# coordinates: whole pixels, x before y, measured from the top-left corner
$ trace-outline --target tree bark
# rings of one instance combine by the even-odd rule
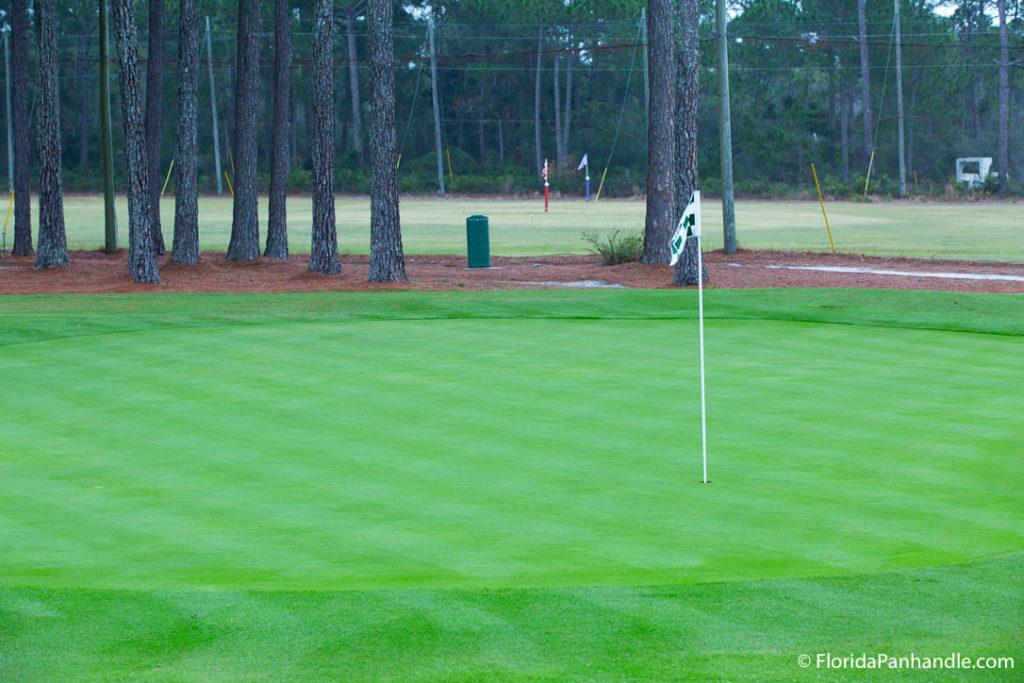
[[[186,265],[193,265],[199,262],[198,228],[198,194],[197,181],[198,159],[198,86],[200,39],[200,21],[199,0],[180,0],[180,17],[178,51],[178,78],[177,97],[179,105],[177,132],[175,214],[172,261]]]
[[[334,195],[334,164],[335,130],[332,46],[333,0],[316,0],[313,12],[313,145],[312,154],[313,176],[313,221],[309,270],[320,275],[332,275],[342,271],[338,255]]]
[[[259,104],[259,34],[260,0],[240,0],[238,4],[238,28],[235,97],[234,159],[235,165],[233,215],[231,235],[226,259],[244,262],[260,258],[257,185],[257,124]]]
[[[13,84],[12,88],[14,165],[14,242],[12,250],[13,255],[33,255],[31,228],[31,172],[30,168],[29,113],[28,21],[26,0],[12,0],[12,50]]]
[[[649,75],[651,84],[651,98],[648,122],[648,171],[643,263],[666,264],[670,261],[669,241],[673,228],[675,133],[674,128],[675,86],[675,65],[673,61],[673,20],[672,0],[649,0],[647,6],[648,52]]]
[[[350,5],[346,10],[346,31],[350,96],[352,111],[352,123],[353,149],[363,158],[363,140],[361,112],[360,83],[358,71],[358,57],[355,26],[356,14],[356,5]]]
[[[267,245],[264,253],[266,257],[288,260],[288,248],[286,206],[289,165],[289,134],[292,50],[290,34],[289,0],[275,0],[275,49],[273,101],[274,105],[271,152],[271,172]]]
[[[673,230],[681,218],[693,192],[698,189],[698,128],[697,124],[699,87],[698,59],[699,55],[699,38],[698,31],[699,9],[698,0],[680,0],[676,14],[678,19],[679,49],[676,61],[675,126],[675,145]],[[687,239],[682,258],[676,263],[673,282],[678,286],[698,285],[698,250],[703,246],[697,239]],[[706,268],[700,271],[700,276],[706,284],[708,277]]]
[[[873,142],[873,117],[871,105],[870,70],[867,33],[866,0],[858,0],[858,15],[859,43],[861,70],[863,128],[862,154],[865,171],[872,152]]]
[[[371,252],[369,281],[374,282],[403,282],[407,280],[402,246],[396,164],[397,153],[395,117],[394,56],[391,0],[370,0],[368,4],[371,117],[370,143],[371,147]]]
[[[39,231],[35,267],[43,269],[69,265],[62,201],[62,179],[61,138],[56,27],[57,19],[54,0],[38,0],[35,4],[38,52],[39,56],[38,84],[39,90],[39,177],[40,181],[39,204]]]
[[[150,180],[140,78],[138,64],[138,52],[134,6],[133,0],[112,0],[111,7],[119,61],[119,81],[121,94],[125,152],[127,169],[127,187],[129,214],[129,270],[135,282],[146,283],[159,283],[158,266],[152,237]]]
[[[146,84],[146,142],[149,167],[151,226],[153,244],[156,254],[165,254],[165,247],[160,218],[160,196],[162,188],[160,178],[162,178],[161,151],[163,101],[164,35],[164,0],[149,0],[148,53]]]

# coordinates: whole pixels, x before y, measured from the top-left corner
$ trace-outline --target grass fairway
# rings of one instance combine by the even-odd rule
[[[587,252],[590,245],[584,240],[584,233],[606,234],[615,230],[642,231],[646,206],[643,201],[614,200],[586,203],[575,198],[552,201],[549,213],[544,213],[542,200],[502,200],[475,198],[430,199],[406,197],[400,205],[405,253],[464,253],[466,243],[465,218],[473,214],[489,215],[491,252],[497,255],[543,255]],[[1020,239],[1021,203],[982,203],[960,204],[897,202],[860,203],[830,202],[825,205],[838,252],[931,258],[1024,261],[1024,240]],[[738,241],[741,248],[823,252],[831,249],[819,202],[741,200],[736,204]],[[102,197],[76,196],[64,199],[69,247],[97,249],[104,245]],[[339,247],[342,253],[369,253],[369,200],[362,198],[337,198],[336,205]],[[231,198],[204,197],[200,203],[200,241],[203,249],[226,251],[230,235],[232,208]],[[294,253],[309,253],[312,214],[310,197],[292,196],[288,202],[289,246]],[[705,201],[703,217],[707,250],[722,248],[721,210],[718,201]],[[174,201],[169,196],[162,202],[162,225],[169,250],[172,240]],[[117,203],[122,247],[127,243],[127,202],[122,196]],[[261,238],[266,236],[266,200],[260,200]]]
[[[693,292],[539,292],[59,297],[10,297],[0,312],[5,389],[0,399],[0,679],[148,679],[152,680],[782,678],[843,675],[797,665],[799,654],[863,652],[929,656],[1010,656],[1023,666],[1024,472],[1020,435],[1024,430],[1024,308],[1019,297],[910,292],[709,290],[708,294],[710,485],[700,485]]]

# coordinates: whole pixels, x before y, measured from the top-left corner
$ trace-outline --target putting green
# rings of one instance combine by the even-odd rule
[[[1019,337],[844,325],[721,319],[707,322],[710,485],[701,485],[695,321],[687,320],[470,319],[288,324],[166,329],[62,339],[4,347],[4,377],[18,379],[16,389],[0,393],[0,549],[0,584],[14,586],[162,589],[328,589],[517,587],[677,583],[805,576],[836,576],[960,562],[1024,549],[1020,445],[1024,360]]]

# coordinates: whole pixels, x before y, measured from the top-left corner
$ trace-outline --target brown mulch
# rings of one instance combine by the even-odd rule
[[[597,255],[570,255],[539,257],[493,257],[490,268],[467,268],[465,255],[415,255],[406,257],[407,283],[382,285],[368,282],[368,257],[364,255],[342,255],[343,273],[325,278],[308,272],[308,256],[296,255],[285,261],[266,259],[245,263],[226,261],[222,252],[204,252],[198,266],[181,266],[171,262],[168,255],[160,258],[160,285],[134,284],[127,273],[127,250],[121,250],[111,256],[99,251],[78,251],[70,253],[70,267],[36,271],[33,258],[8,256],[0,261],[0,294],[163,292],[249,292],[415,290],[475,290],[605,286],[616,285],[631,288],[671,288],[674,269],[668,266],[633,263],[602,267]],[[794,270],[783,267],[836,266],[930,273],[996,274],[1024,278],[1024,264],[906,259],[831,254],[742,251],[728,256],[719,251],[705,253],[710,287],[727,288],[783,287],[850,287],[1010,293],[1024,294],[1024,281],[958,279],[954,278]]]

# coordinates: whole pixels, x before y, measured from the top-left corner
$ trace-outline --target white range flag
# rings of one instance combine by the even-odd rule
[[[670,265],[675,265],[682,255],[687,237],[701,237],[700,202],[700,191],[695,189],[688,204],[670,241],[671,257]]]
[[[588,167],[588,154],[585,153],[579,165],[577,170],[579,171],[584,169],[584,167]]]

